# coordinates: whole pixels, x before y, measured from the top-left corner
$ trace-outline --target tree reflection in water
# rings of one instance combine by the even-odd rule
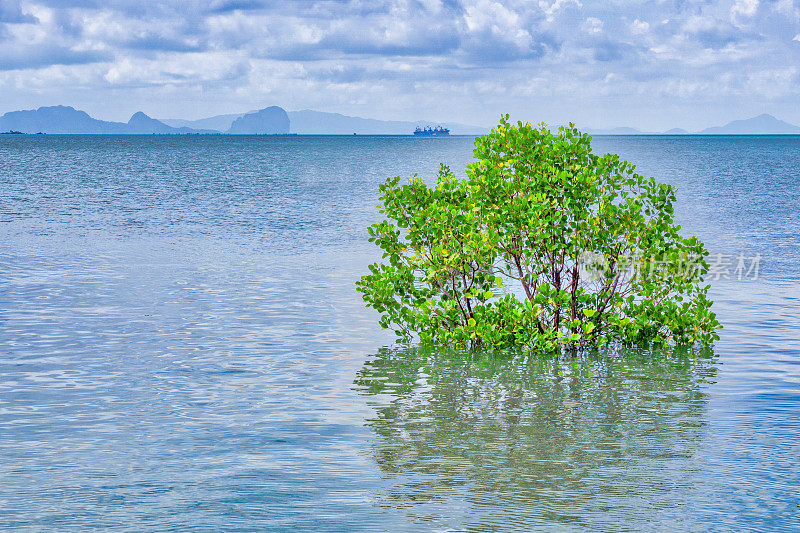
[[[650,526],[680,525],[680,507],[688,504],[692,473],[698,469],[692,457],[705,432],[706,389],[716,373],[714,358],[645,351],[546,360],[516,356],[476,355],[418,349],[383,350],[364,364],[354,384],[370,401],[376,415],[367,421],[376,436],[373,447],[374,460],[390,480],[388,488],[376,497],[378,504],[405,510],[413,520],[432,526],[486,530],[527,529],[535,525],[565,529],[592,527],[641,530]]]

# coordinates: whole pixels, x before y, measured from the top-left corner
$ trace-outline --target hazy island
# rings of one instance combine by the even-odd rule
[[[417,128],[429,128],[437,125],[430,121],[386,121],[308,110],[289,112],[278,106],[270,106],[263,109],[240,114],[220,115],[197,120],[170,119],[158,120],[140,111],[133,114],[127,122],[104,121],[92,117],[84,111],[68,106],[59,105],[39,108],[34,110],[12,111],[0,116],[0,131],[17,131],[22,133],[79,134],[242,134],[250,135],[257,134],[277,135],[290,134],[351,135],[411,135]],[[478,135],[487,132],[485,128],[456,123],[445,123],[441,125],[456,135]]]
[[[118,122],[96,119],[84,111],[69,106],[57,105],[35,109],[8,112],[0,116],[0,132],[19,134],[47,133],[52,134],[116,134],[129,135],[152,134],[171,135],[192,134],[263,135],[285,135],[290,134],[315,135],[482,135],[488,132],[488,128],[452,122],[414,121],[387,121],[312,110],[288,111],[279,106],[271,106],[245,113],[220,115],[195,120],[177,119],[156,119],[140,111],[133,114],[127,122]],[[630,127],[619,127],[607,129],[583,128],[592,135],[800,135],[800,126],[796,126],[768,114],[763,114],[746,120],[739,120],[693,132],[680,128],[674,128],[660,132],[645,131]]]

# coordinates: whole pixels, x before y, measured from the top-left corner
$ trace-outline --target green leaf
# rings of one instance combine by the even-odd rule
[[[431,186],[416,175],[409,181],[394,176],[379,185],[381,220],[368,228],[369,240],[381,249],[382,257],[356,285],[365,303],[381,314],[380,325],[396,330],[404,339],[415,333],[422,342],[455,346],[480,345],[496,348],[516,346],[557,351],[561,345],[581,341],[581,333],[570,333],[579,326],[586,343],[713,343],[720,327],[707,296],[709,286],[701,284],[709,269],[708,253],[697,237],[684,238],[674,220],[674,188],[635,173],[635,166],[612,154],[594,155],[590,136],[581,133],[572,125],[550,132],[544,125],[512,124],[506,114],[492,132],[475,140],[475,162],[468,165],[465,179],[459,179],[448,167],[441,166],[436,184]],[[502,298],[496,299],[492,289],[505,284],[512,284]],[[691,261],[695,269],[688,275],[683,267]],[[620,277],[627,269],[636,273],[635,277]],[[464,312],[474,313],[464,325]],[[586,270],[596,273],[594,279],[587,279]],[[471,329],[482,323],[481,334]],[[602,328],[603,335],[592,334]]]

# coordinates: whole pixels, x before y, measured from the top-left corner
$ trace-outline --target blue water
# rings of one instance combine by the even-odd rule
[[[718,279],[711,283],[716,310],[725,328],[712,356],[702,358],[643,351],[552,361],[396,349],[354,291],[354,282],[379,255],[367,241],[365,227],[376,219],[377,183],[392,175],[434,176],[440,162],[462,170],[471,159],[471,138],[356,137],[0,136],[0,530],[113,530],[516,531],[800,531],[800,258],[800,137],[600,137],[593,142],[597,152],[619,152],[649,174],[678,187],[677,215],[686,232],[699,235],[714,253],[762,255],[758,280]]]

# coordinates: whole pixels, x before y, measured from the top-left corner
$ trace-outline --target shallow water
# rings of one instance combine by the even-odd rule
[[[678,216],[686,231],[699,235],[714,253],[762,255],[758,280],[719,279],[712,282],[716,310],[725,328],[713,354],[702,358],[633,351],[559,362],[394,349],[354,291],[354,282],[378,255],[366,240],[365,227],[376,218],[377,182],[390,175],[434,175],[441,161],[461,170],[471,159],[471,138],[417,139],[410,137],[66,137],[48,135],[0,137],[0,530],[402,530],[795,531],[800,529],[800,381],[798,219],[800,208],[800,137],[603,137],[595,140],[595,150],[618,152],[640,166],[638,170],[678,186]]]

